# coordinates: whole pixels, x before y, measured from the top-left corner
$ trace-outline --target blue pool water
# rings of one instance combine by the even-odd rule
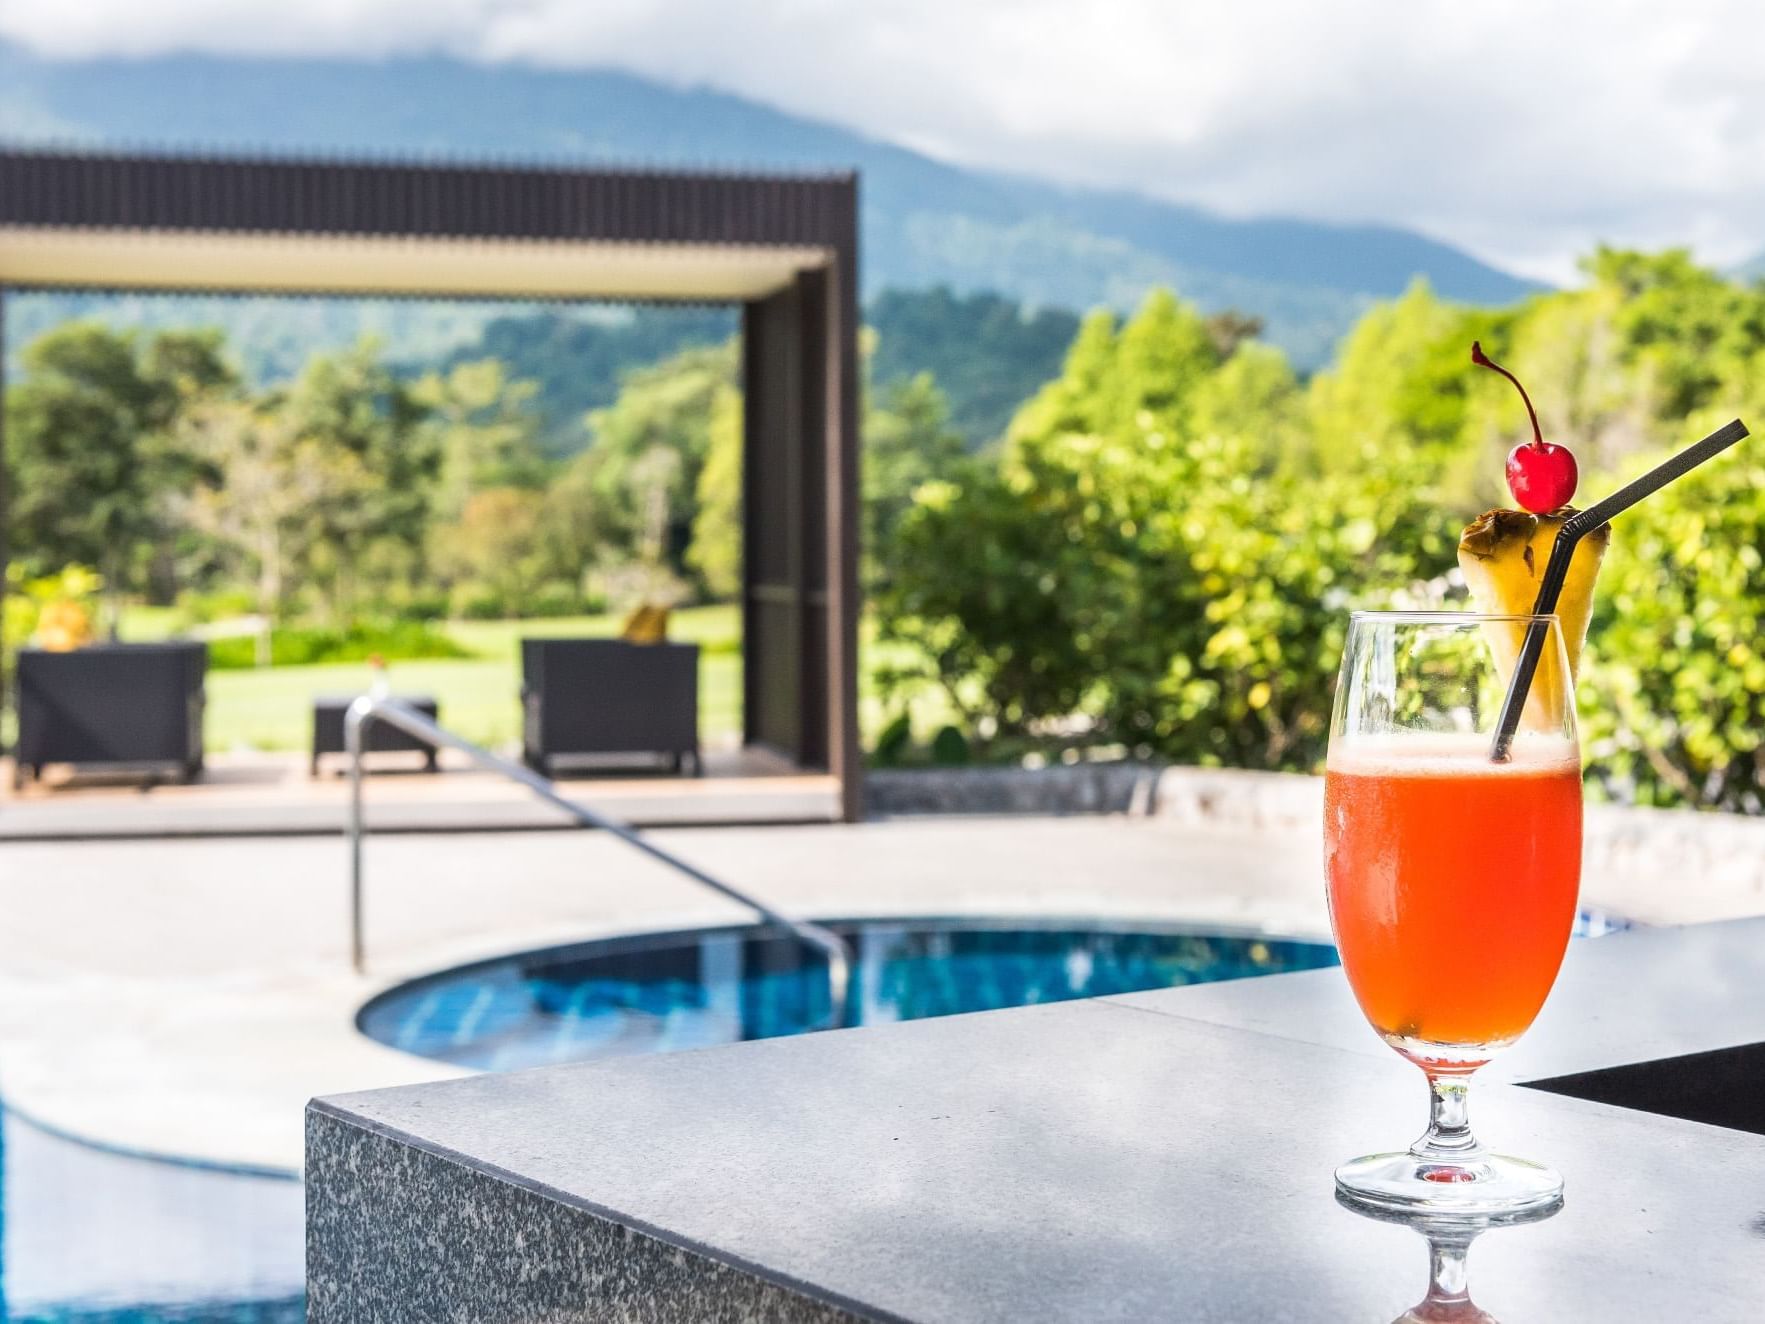
[[[357,1021],[364,1034],[399,1050],[479,1070],[500,1071],[799,1034],[826,1023],[830,1007],[825,961],[816,951],[764,927],[746,926],[615,939],[513,956],[450,971],[397,987],[366,1005]],[[1084,926],[999,920],[888,920],[830,923],[851,945],[855,960],[842,1024],[857,1026],[1147,990],[1335,965],[1336,953],[1330,944],[1202,933],[1152,924]],[[1582,914],[1575,925],[1578,935],[1606,933],[1625,924],[1597,914]]]
[[[0,1320],[38,1324],[297,1324],[304,1319],[303,1188],[291,1177],[218,1170],[106,1152],[47,1132],[0,1108]]]
[[[465,968],[396,988],[366,1006],[358,1021],[364,1034],[403,1051],[483,1070],[496,1071],[798,1034],[825,1022],[829,1008],[825,960],[801,944],[762,927],[740,927],[628,938],[522,955]],[[856,958],[843,1023],[865,1025],[1065,1000],[1332,965],[1335,951],[1325,944],[1211,935],[1157,926],[1080,927],[1009,922],[893,919],[829,925],[849,940]]]

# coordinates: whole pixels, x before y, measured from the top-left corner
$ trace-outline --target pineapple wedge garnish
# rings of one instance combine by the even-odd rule
[[[1524,615],[1532,613],[1542,577],[1561,526],[1575,511],[1569,506],[1541,515],[1506,509],[1492,509],[1464,528],[1457,558],[1476,608],[1483,613]],[[1576,675],[1587,634],[1595,581],[1612,532],[1609,523],[1583,537],[1577,545],[1556,608],[1572,681]],[[1523,724],[1534,729],[1550,729],[1549,714],[1560,711],[1557,699],[1562,683],[1553,654],[1546,652],[1535,675]],[[1524,638],[1523,624],[1492,624],[1486,630],[1502,679],[1510,676]]]

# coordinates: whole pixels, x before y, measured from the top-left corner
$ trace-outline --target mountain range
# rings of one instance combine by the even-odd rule
[[[0,140],[16,143],[216,150],[253,153],[627,163],[732,168],[855,168],[861,172],[865,292],[945,286],[956,292],[994,291],[1032,308],[1132,307],[1153,285],[1170,285],[1208,311],[1231,307],[1264,318],[1268,336],[1307,368],[1321,364],[1362,308],[1424,276],[1447,298],[1479,304],[1509,303],[1539,287],[1417,233],[1380,225],[1333,225],[1295,219],[1232,219],[1144,195],[1077,188],[951,164],[888,142],[712,89],[670,86],[611,69],[559,71],[427,57],[365,61],[172,55],[130,59],[52,60],[0,43]],[[365,317],[403,341],[443,354],[483,326],[467,309],[436,316],[381,304],[378,311],[308,311],[301,329],[245,328],[295,342],[328,341]],[[192,300],[234,330],[241,305]],[[160,300],[134,320],[163,321]]]

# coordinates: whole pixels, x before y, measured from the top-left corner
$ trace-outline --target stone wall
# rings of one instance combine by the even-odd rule
[[[1322,779],[1306,775],[1124,763],[1057,766],[1045,769],[981,768],[876,771],[869,776],[868,795],[875,816],[934,813],[1007,814],[1132,814],[1194,829],[1232,832],[1317,834],[1321,829]],[[1584,893],[1589,899],[1640,919],[1679,922],[1765,913],[1765,818],[1590,804],[1587,808]]]

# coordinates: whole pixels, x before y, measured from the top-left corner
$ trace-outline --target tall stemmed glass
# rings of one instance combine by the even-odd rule
[[[1529,1028],[1556,978],[1576,912],[1582,844],[1581,785],[1571,678],[1557,618],[1460,613],[1356,613],[1351,622],[1334,709],[1326,771],[1325,866],[1333,928],[1345,971],[1363,1013],[1386,1042],[1427,1074],[1431,1111],[1427,1132],[1407,1151],[1355,1159],[1336,1170],[1337,1185],[1348,1196],[1387,1208],[1482,1214],[1546,1205],[1561,1197],[1561,1177],[1539,1164],[1489,1153],[1470,1131],[1467,1115],[1468,1076]],[[1529,626],[1542,623],[1547,638],[1517,734],[1505,759],[1492,758],[1492,741],[1514,658]]]

